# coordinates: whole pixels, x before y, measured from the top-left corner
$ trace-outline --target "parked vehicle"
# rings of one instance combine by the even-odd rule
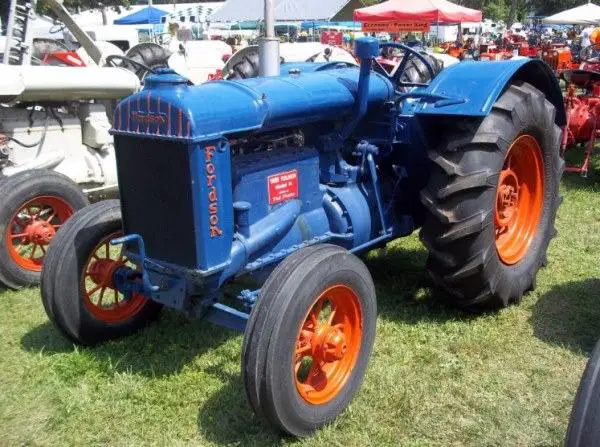
[[[509,306],[533,288],[553,236],[563,162],[559,156],[561,129],[566,123],[561,91],[551,70],[539,60],[456,64],[436,76],[432,64],[417,51],[400,44],[385,44],[405,51],[402,65],[391,75],[373,62],[381,54],[376,40],[366,37],[355,42],[361,67],[323,63],[269,77],[192,85],[170,70],[146,78],[144,90],[119,102],[113,122],[121,201],[105,201],[80,210],[63,227],[50,246],[42,276],[42,301],[50,320],[66,338],[88,346],[132,333],[153,320],[164,305],[244,333],[242,375],[250,406],[277,430],[302,437],[336,418],[346,408],[362,383],[374,342],[377,309],[375,285],[359,254],[421,229],[421,237],[430,254],[426,266],[440,296],[459,307],[477,310]],[[430,85],[403,80],[404,70],[416,59],[428,70]],[[237,305],[222,301],[225,287],[239,279],[255,285],[236,293]]]

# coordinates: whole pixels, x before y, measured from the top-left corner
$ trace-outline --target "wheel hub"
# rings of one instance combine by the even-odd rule
[[[81,290],[85,307],[94,318],[106,323],[122,323],[128,321],[144,308],[146,300],[143,296],[137,293],[133,293],[128,296],[118,289],[113,279],[117,270],[127,266],[129,261],[122,251],[111,250],[109,242],[123,235],[122,231],[117,231],[102,238],[91,252],[84,266],[81,277]]]
[[[310,308],[298,333],[293,360],[297,390],[302,398],[310,404],[324,404],[340,393],[346,383],[359,356],[362,335],[360,302],[358,296],[350,287],[343,285],[335,285],[322,292]]]
[[[316,341],[313,345],[313,353],[314,357],[322,360],[328,363],[334,362],[342,359],[347,351],[346,339],[344,333],[338,328],[334,328],[327,324],[320,327],[317,331]]]
[[[508,226],[516,217],[519,201],[519,183],[516,175],[512,170],[502,171],[497,192],[497,202],[496,223],[501,226]]]
[[[113,281],[112,279],[115,271],[124,264],[122,263],[108,259],[99,259],[91,264],[88,269],[88,273],[93,282],[99,286],[114,289]]]
[[[41,272],[43,263],[46,253],[47,247],[55,235],[58,229],[73,213],[73,207],[60,197],[52,196],[39,196],[28,201],[19,206],[6,226],[4,235],[6,247],[13,261],[22,269],[33,272]]]
[[[51,239],[55,236],[56,232],[54,228],[51,223],[43,220],[34,220],[26,226],[24,230],[25,235],[23,239],[25,244],[30,243],[41,245],[46,245],[50,243]]]
[[[536,235],[544,204],[544,167],[541,147],[535,137],[525,134],[516,138],[506,153],[503,167],[500,173],[496,193],[496,199],[494,216],[496,249],[500,259],[505,265],[514,265],[525,257]]]

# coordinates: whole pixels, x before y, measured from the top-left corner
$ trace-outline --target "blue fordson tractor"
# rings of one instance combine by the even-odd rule
[[[333,420],[349,403],[362,382],[374,341],[377,306],[374,283],[359,254],[420,230],[429,255],[427,267],[438,294],[463,309],[499,308],[516,302],[533,287],[553,235],[563,163],[559,156],[561,128],[565,123],[562,96],[553,73],[543,62],[531,60],[458,64],[437,74],[423,54],[397,44],[405,55],[392,76],[377,65],[378,42],[366,37],[355,44],[361,67],[320,64],[295,65],[278,76],[192,85],[171,71],[162,70],[146,79],[144,90],[125,99],[117,107],[113,124],[121,198],[89,206],[75,214],[60,230],[48,251],[42,278],[42,299],[49,318],[66,337],[86,346],[131,333],[153,319],[164,305],[244,333],[242,375],[250,406],[278,430],[300,437]],[[415,60],[427,67],[433,80],[428,85],[403,81],[403,73]],[[224,287],[234,282],[254,285],[239,292],[239,305],[222,299]]]

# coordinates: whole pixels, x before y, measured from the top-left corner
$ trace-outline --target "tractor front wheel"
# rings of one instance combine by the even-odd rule
[[[559,183],[565,165],[559,155],[561,131],[555,122],[556,110],[543,93],[529,84],[519,82],[510,86],[494,106],[492,111],[483,121],[448,123],[437,150],[430,153],[432,170],[428,186],[420,195],[428,213],[420,236],[429,251],[427,268],[441,295],[449,298],[459,307],[473,309],[503,307],[519,301],[525,292],[534,288],[537,272],[546,262],[546,253],[551,240],[556,234],[554,223],[560,202]]]
[[[74,212],[86,206],[88,202],[80,187],[64,175],[48,170],[32,170],[3,178],[0,182],[0,283],[14,289],[39,284],[42,267],[49,245],[58,230]]]
[[[581,447],[596,446],[600,445],[600,342],[598,342],[595,347],[584,371],[574,402],[564,445],[567,447]]]
[[[111,200],[91,205],[75,214],[59,234],[48,251],[46,264],[42,273],[42,299],[46,312],[53,323],[66,337],[79,344],[90,345],[133,333],[157,316],[162,306],[135,293],[127,297],[117,289],[113,277],[116,270],[125,266],[136,270],[136,265],[125,257],[122,246],[111,246],[110,241],[123,235],[119,201]]]
[[[330,245],[320,245],[301,250],[287,258],[275,269],[261,289],[259,298],[252,312],[245,334],[242,356],[242,371],[248,399],[255,412],[263,417],[276,429],[295,436],[305,436],[336,418],[348,405],[362,382],[374,343],[376,316],[376,301],[374,285],[366,267],[357,257],[338,247]]]

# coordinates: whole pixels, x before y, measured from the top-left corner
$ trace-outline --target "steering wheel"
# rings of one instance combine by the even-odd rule
[[[600,62],[600,44],[594,44],[589,46],[582,49],[580,55],[580,62],[595,63]]]
[[[387,48],[394,48],[403,50],[404,54],[400,63],[396,69],[390,75],[375,58],[374,62],[376,71],[388,78],[392,82],[394,86],[402,88],[411,87],[426,87],[428,84],[404,82],[400,80],[410,62],[417,59],[423,63],[429,74],[432,80],[435,76],[435,72],[429,61],[420,53],[416,50],[406,45],[398,43],[385,43],[380,46],[381,51]]]
[[[142,79],[145,77],[146,73],[150,73],[155,74],[158,72],[144,64],[129,58],[125,56],[119,55],[111,55],[106,58],[106,64],[111,66],[116,67],[122,66],[126,64],[130,64],[139,70],[143,70],[144,74],[141,78]],[[117,63],[116,61],[121,61],[121,63]]]
[[[66,28],[66,25],[65,24],[61,22],[55,21],[49,30],[49,34],[53,34],[61,32]]]

